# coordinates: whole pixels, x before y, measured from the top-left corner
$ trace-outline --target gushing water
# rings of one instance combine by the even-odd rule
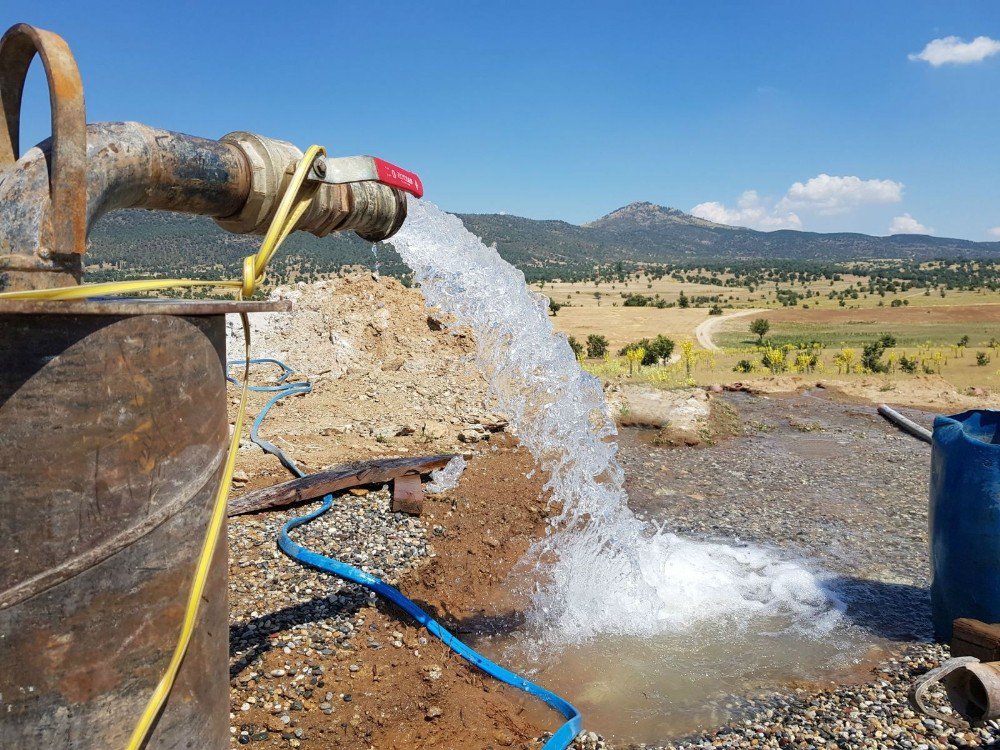
[[[527,289],[523,274],[465,229],[460,220],[427,202],[410,199],[408,220],[392,242],[420,285],[427,301],[474,330],[477,364],[487,378],[494,407],[507,417],[514,433],[549,475],[547,487],[562,511],[552,519],[550,533],[529,552],[527,565],[544,560],[528,619],[541,637],[554,644],[577,643],[603,636],[646,636],[683,631],[707,620],[746,624],[751,619],[778,622],[801,633],[828,631],[840,618],[841,605],[825,592],[818,577],[802,564],[760,547],[724,545],[691,540],[662,529],[651,529],[629,510],[615,441],[616,429],[598,379],[581,370],[565,336],[553,331],[546,298]]]

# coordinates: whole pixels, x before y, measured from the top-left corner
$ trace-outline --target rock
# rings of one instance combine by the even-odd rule
[[[372,436],[378,440],[384,440],[398,436],[403,428],[401,425],[389,425],[372,429]]]
[[[421,433],[429,439],[437,440],[444,438],[447,434],[448,430],[446,425],[440,422],[432,421],[425,421],[421,428]]]
[[[250,478],[246,471],[238,469],[233,472],[232,480],[234,484],[244,484],[248,482]]]
[[[470,444],[478,442],[487,438],[488,434],[487,430],[479,423],[459,432],[458,438],[461,442]]]
[[[431,705],[427,710],[425,715],[426,719],[431,720],[435,719],[439,717],[443,714],[443,710],[439,707],[435,705]]]
[[[331,425],[320,429],[319,434],[323,436],[342,435],[351,432],[353,425],[349,424],[343,424],[341,425]]]

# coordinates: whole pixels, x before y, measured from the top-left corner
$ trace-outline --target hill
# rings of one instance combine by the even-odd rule
[[[997,257],[1000,253],[1000,242],[982,242],[918,235],[875,236],[853,233],[824,234],[790,230],[767,232],[716,224],[675,209],[639,201],[582,226],[556,220],[537,220],[500,214],[459,214],[466,226],[488,244],[495,244],[502,257],[522,269],[530,279],[561,277],[584,273],[595,265],[622,261],[658,263],[733,260],[788,260],[833,262],[869,259],[922,260]],[[175,275],[180,272],[207,278],[238,275],[241,258],[258,247],[260,238],[227,234],[207,218],[133,210],[117,212],[103,218],[92,231],[89,275],[92,280],[121,278],[138,274]],[[406,278],[407,270],[390,246],[378,246],[376,255],[371,244],[351,235],[336,235],[321,239],[300,233],[292,235],[275,260],[273,277],[287,281],[314,279],[348,265],[374,267],[378,263],[382,272]]]

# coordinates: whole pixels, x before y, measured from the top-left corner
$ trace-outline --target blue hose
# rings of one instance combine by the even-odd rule
[[[463,643],[412,601],[391,585],[357,568],[311,551],[293,541],[288,534],[291,530],[314,520],[332,508],[333,494],[322,497],[322,506],[309,514],[292,519],[283,526],[278,538],[278,546],[287,555],[298,562],[363,586],[388,600],[406,612],[455,653],[493,677],[543,701],[547,705],[564,716],[567,720],[544,745],[542,750],[565,750],[581,730],[581,717],[579,711],[565,699],[493,662]],[[249,390],[257,392],[271,392],[275,394],[265,404],[251,425],[250,439],[267,452],[276,456],[287,469],[300,478],[306,475],[283,450],[258,435],[259,428],[268,412],[280,398],[311,392],[311,384],[307,381],[287,381],[294,371],[278,359],[250,359],[250,364],[273,364],[283,369],[275,386],[250,386]],[[245,360],[235,360],[228,362],[229,367],[245,365]],[[239,383],[227,374],[227,381]]]

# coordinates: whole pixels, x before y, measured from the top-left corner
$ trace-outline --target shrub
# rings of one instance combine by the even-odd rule
[[[720,315],[723,313],[723,309],[718,304],[714,304],[709,310],[709,315]]]
[[[980,351],[976,353],[976,362],[977,366],[984,366],[988,365],[991,361],[989,356],[986,352]]]
[[[769,347],[764,348],[762,359],[762,364],[770,370],[774,375],[783,372],[787,369],[787,351],[785,348]]]
[[[607,338],[602,335],[596,334],[591,334],[587,336],[586,348],[588,357],[597,358],[604,357],[608,350],[609,342]]]
[[[915,374],[918,370],[919,362],[915,357],[909,358],[904,355],[899,357],[899,366],[902,371],[908,374]]]
[[[644,350],[644,357],[641,364],[647,366],[654,365],[669,358],[673,352],[675,345],[674,341],[662,335],[658,335],[654,340],[642,339],[639,341],[628,344],[619,351],[619,356],[629,357],[629,352],[639,349]]]
[[[885,333],[881,335],[879,341],[883,347],[887,349],[896,347],[897,343],[897,339],[891,334]]]
[[[573,336],[568,336],[568,342],[576,358],[579,359],[582,357],[584,349],[583,345]]]
[[[751,373],[754,369],[754,365],[751,361],[746,359],[742,359],[737,363],[733,369],[734,372],[747,373]]]

